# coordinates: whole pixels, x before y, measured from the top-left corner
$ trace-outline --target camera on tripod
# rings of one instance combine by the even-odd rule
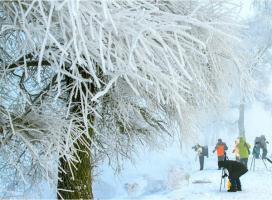
[[[191,148],[194,149],[196,152],[198,148],[198,145],[196,145]]]

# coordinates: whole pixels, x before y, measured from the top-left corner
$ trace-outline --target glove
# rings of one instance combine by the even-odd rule
[[[215,151],[216,150],[213,150],[213,154]]]

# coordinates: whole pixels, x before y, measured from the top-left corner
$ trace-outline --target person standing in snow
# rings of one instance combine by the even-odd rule
[[[259,159],[260,157],[261,148],[261,144],[260,139],[261,141],[260,137],[256,137],[254,142],[254,146],[253,149],[252,154],[255,159]],[[263,153],[264,155],[264,150]]]
[[[198,144],[192,147],[192,149],[194,149],[196,151],[199,158],[200,168],[200,170],[203,170],[204,166],[204,147]]]
[[[266,158],[268,152],[267,149],[267,144],[268,142],[263,134],[262,136],[261,134],[260,139],[260,146],[262,149],[262,159]]]
[[[251,146],[251,145],[247,143],[244,137],[239,137],[239,142],[237,146],[239,150],[240,156],[240,162],[247,168],[248,159],[250,152],[250,150],[249,150]]]
[[[267,152],[268,154],[267,148],[267,144],[269,143],[266,139],[264,135],[259,136],[261,137],[256,137],[255,140],[255,144],[253,150],[253,154],[254,158],[260,158],[260,151],[262,148],[262,153],[261,158],[264,159],[265,159],[271,163],[272,163],[272,159],[271,161],[268,157],[267,159]]]
[[[217,143],[213,151],[213,154],[216,150],[217,151],[218,163],[219,161],[223,161],[225,160],[226,150],[228,150],[228,148],[226,144],[222,141],[223,140],[219,138]],[[218,169],[220,169],[219,165],[218,164]]]
[[[237,161],[241,160],[240,159],[239,149],[238,146],[239,142],[239,138],[238,137],[235,141],[235,143],[232,153],[236,154],[235,155],[236,162]]]
[[[241,163],[237,161],[229,160],[223,160],[225,161],[220,161],[218,162],[218,166],[221,168],[227,169],[228,173],[228,175],[225,173],[222,178],[228,176],[228,178],[230,182],[230,188],[228,188],[228,192],[231,192],[242,191],[241,183],[239,178],[249,170]]]

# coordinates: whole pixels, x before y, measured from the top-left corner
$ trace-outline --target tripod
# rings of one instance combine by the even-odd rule
[[[222,183],[222,179],[224,179],[224,188],[225,188],[226,180],[225,179],[227,176],[227,175],[224,168],[222,168],[221,176],[220,189],[220,193],[221,191]],[[225,158],[224,156],[224,161],[227,160],[229,160],[226,154],[226,151],[224,154]]]
[[[255,160],[258,159],[260,159],[258,158],[256,158],[253,156],[251,161],[250,170],[251,170],[253,166],[253,171],[255,171]],[[268,170],[267,166],[264,159],[267,159],[270,163],[270,160],[265,157],[266,158],[260,158],[262,160],[263,163],[266,169]]]
[[[225,172],[224,168],[222,168],[221,178],[220,187],[220,193],[221,191],[222,183],[222,179],[224,179],[224,187],[225,189],[225,184],[226,182],[225,177],[226,179],[227,175]]]

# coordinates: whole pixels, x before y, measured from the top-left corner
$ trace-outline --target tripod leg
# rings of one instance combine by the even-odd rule
[[[250,167],[250,171],[252,168],[252,166],[254,157],[253,156],[251,162]]]
[[[267,166],[263,158],[262,160],[263,162],[267,170],[268,170]]]
[[[220,188],[220,192],[221,192],[222,182],[224,171],[224,169],[222,169],[221,176]]]
[[[265,157],[265,158],[268,162],[272,163],[272,160],[268,159],[270,158]]]
[[[253,171],[255,171],[255,158],[254,158]]]

